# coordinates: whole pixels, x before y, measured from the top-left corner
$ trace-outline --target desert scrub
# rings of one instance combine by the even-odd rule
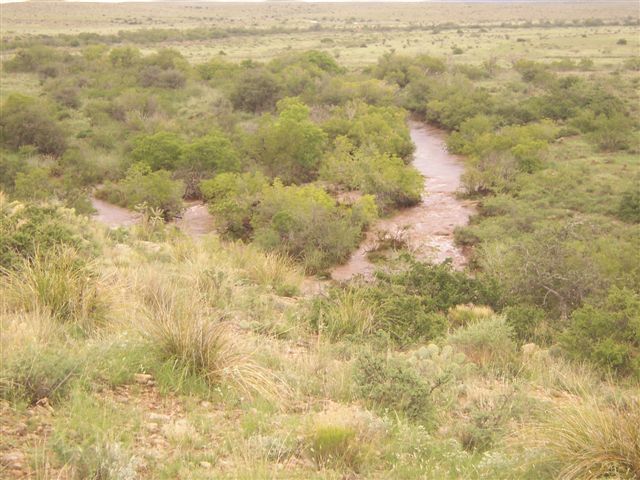
[[[34,257],[38,249],[43,252],[47,251],[57,246],[66,246],[74,248],[86,255],[96,255],[99,251],[99,242],[87,222],[74,215],[72,210],[66,209],[56,205],[37,205],[29,203],[10,202],[4,193],[0,192],[0,268],[10,269],[19,266],[24,258],[29,259]]]
[[[318,298],[313,301],[310,316],[311,327],[317,331],[326,332],[329,339],[334,340],[348,337],[374,335],[387,338],[393,343],[399,345],[411,344],[424,339],[430,340],[445,334],[447,326],[446,317],[438,312],[431,311],[425,306],[419,296],[407,293],[403,288],[395,285],[372,285],[353,283],[347,286],[332,288],[326,297]]]
[[[432,426],[434,419],[434,412],[430,396],[431,392],[429,386],[417,373],[407,361],[395,358],[387,358],[369,353],[365,353],[357,359],[355,367],[355,378],[357,394],[368,406],[380,412],[391,411],[417,423],[427,426]]]

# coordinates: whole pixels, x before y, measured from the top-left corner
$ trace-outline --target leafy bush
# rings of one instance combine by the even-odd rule
[[[173,170],[178,165],[184,149],[184,141],[176,134],[169,132],[159,132],[152,135],[138,137],[134,142],[134,146],[131,155],[132,159],[136,162],[141,162],[146,164],[153,170],[158,170],[162,169],[169,170]]]
[[[363,147],[367,150],[374,151],[402,158],[408,164],[415,148],[410,136],[406,121],[407,112],[403,109],[395,107],[380,107],[368,105],[362,101],[354,101],[343,107],[339,107],[334,110],[332,117],[323,123],[323,129],[333,138],[344,135],[356,147]]]
[[[262,118],[259,129],[251,141],[251,150],[254,156],[263,167],[269,176],[281,178],[285,183],[299,183],[311,180],[315,178],[326,141],[326,134],[309,119],[310,111],[307,106],[293,99],[286,99],[278,102],[278,117],[268,115]]]
[[[0,193],[0,267],[6,269],[13,269],[21,265],[24,259],[33,259],[38,252],[54,251],[56,246],[68,246],[86,253],[91,253],[97,250],[96,242],[89,231],[78,220],[71,211],[53,206],[40,206],[29,204],[9,203],[4,196]]]
[[[507,323],[513,331],[515,339],[522,343],[529,342],[534,342],[538,344],[545,344],[548,340],[548,336],[546,318],[546,313],[541,307],[524,304],[506,307],[503,311]]]
[[[279,251],[300,260],[310,272],[317,272],[333,264],[346,260],[352,250],[357,244],[360,237],[362,226],[354,222],[349,210],[337,208],[335,202],[324,190],[314,186],[284,186],[276,180],[273,186],[264,190],[259,203],[252,217],[251,222],[256,243],[267,249]]]
[[[246,173],[242,174],[232,173],[221,173],[212,179],[203,181],[200,185],[201,192],[208,203],[208,209],[216,218],[216,224],[219,230],[235,237],[245,239],[249,238],[252,232],[251,220],[255,206],[259,203],[263,190],[268,185],[266,177],[259,173]]]
[[[184,191],[184,182],[177,180],[172,180],[170,173],[164,170],[151,171],[146,163],[136,163],[129,169],[125,178],[117,183],[108,183],[95,195],[112,203],[132,208],[142,205],[151,208],[160,209],[165,220],[169,220],[180,214],[183,208],[182,199]]]
[[[601,115],[597,116],[593,124],[593,130],[589,135],[592,141],[603,151],[614,151],[624,149],[629,147],[629,140],[632,135],[632,131],[633,123],[631,119],[623,114],[619,113],[611,116]]]
[[[355,378],[358,396],[370,407],[380,411],[390,410],[422,425],[429,426],[433,423],[434,412],[430,397],[430,389],[426,382],[422,380],[408,362],[393,358],[387,359],[371,354],[365,354],[356,360]]]
[[[219,131],[213,131],[205,136],[196,139],[191,143],[184,146],[178,165],[179,176],[185,179],[187,186],[187,196],[195,196],[198,191],[198,184],[200,179],[212,176],[217,173],[238,171],[240,167],[239,156],[235,148],[229,139]]]
[[[53,118],[49,110],[40,102],[33,98],[16,94],[11,94],[2,105],[2,115],[0,119],[0,139],[3,144],[14,149],[27,145],[34,145],[42,154],[61,155],[66,148],[65,134]]]
[[[589,360],[603,369],[615,371],[620,374],[631,374],[640,378],[640,296],[630,290],[612,287],[606,299],[588,303],[573,312],[568,328],[561,337],[562,344],[570,356],[577,359]]]
[[[637,182],[634,181],[634,183],[630,189],[624,192],[618,208],[618,217],[627,222],[634,223],[640,223],[640,188],[638,188]]]
[[[272,109],[281,96],[281,89],[276,76],[267,70],[262,68],[250,68],[241,73],[230,94],[230,98],[235,108],[253,112],[258,112]]]
[[[393,155],[380,153],[362,148],[356,150],[346,137],[337,137],[335,151],[324,159],[320,172],[320,179],[368,194],[376,195],[376,202],[383,211],[395,207],[404,207],[414,205],[420,201],[424,185],[424,180],[417,170],[411,166],[405,165],[401,159]]]

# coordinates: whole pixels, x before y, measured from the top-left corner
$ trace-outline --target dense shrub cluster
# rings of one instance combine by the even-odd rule
[[[338,207],[335,201],[323,189],[311,185],[301,186],[285,186],[277,179],[270,185],[266,178],[258,174],[229,174],[220,175],[202,183],[202,191],[210,206],[211,211],[220,219],[222,229],[235,237],[252,239],[265,248],[282,252],[302,261],[310,272],[322,270],[331,264],[345,260],[358,242],[363,228],[376,217],[376,207],[368,196],[350,208]]]
[[[440,337],[446,333],[449,323],[446,315],[449,309],[457,305],[469,303],[495,305],[499,302],[499,293],[495,285],[470,279],[464,273],[453,271],[449,264],[433,265],[410,261],[408,267],[400,272],[389,274],[379,274],[375,285],[357,284],[332,289],[327,297],[315,300],[312,310],[311,321],[314,329],[326,333],[333,339],[350,336],[373,335],[382,335],[397,344],[404,345]]]

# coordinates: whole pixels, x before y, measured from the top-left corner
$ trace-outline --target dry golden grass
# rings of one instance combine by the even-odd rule
[[[231,386],[250,398],[256,394],[272,399],[279,398],[286,388],[276,376],[255,361],[248,344],[240,332],[235,331],[231,322],[226,319],[224,313],[210,304],[191,282],[177,276],[157,276],[152,269],[141,275],[136,289],[140,295],[140,314],[134,326],[151,347],[157,349],[163,361],[173,362],[176,369],[201,377],[212,386],[221,384]]]
[[[588,480],[606,478],[636,479],[640,477],[640,404],[637,399],[630,399],[609,405],[600,400],[592,398],[580,404],[575,403],[554,407],[546,414],[544,419],[529,430],[526,436],[526,446],[540,448],[544,454],[544,461],[556,471],[556,478],[566,480]]]

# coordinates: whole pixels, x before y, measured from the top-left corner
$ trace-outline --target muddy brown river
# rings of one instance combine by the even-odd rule
[[[205,205],[197,202],[185,204],[185,209],[181,217],[171,222],[185,233],[191,236],[196,237],[204,235],[214,230],[214,222]],[[140,214],[131,210],[117,206],[96,198],[92,198],[92,204],[96,212],[93,216],[93,218],[111,228],[126,227],[134,225],[140,222],[141,218]]]
[[[474,211],[473,203],[456,198],[456,193],[460,187],[464,166],[461,158],[448,152],[446,148],[446,132],[413,120],[410,124],[410,135],[416,147],[413,164],[425,178],[424,191],[421,203],[413,207],[405,209],[388,218],[380,219],[369,232],[357,251],[353,254],[348,262],[335,268],[332,272],[332,279],[340,281],[347,280],[359,274],[369,278],[377,267],[367,259],[367,252],[375,249],[377,241],[381,234],[401,235],[405,240],[409,249],[420,259],[438,263],[450,258],[455,268],[462,269],[467,261],[462,250],[454,244],[453,232],[456,227],[466,225]]]
[[[373,250],[381,234],[402,235],[408,247],[418,258],[438,263],[450,258],[455,268],[461,269],[467,262],[463,251],[454,245],[453,232],[456,227],[466,225],[474,210],[473,204],[456,198],[456,193],[460,186],[462,173],[464,169],[462,159],[447,152],[444,131],[413,120],[410,124],[411,137],[416,147],[413,164],[425,178],[424,191],[421,203],[413,207],[402,210],[390,217],[379,220],[368,233],[365,239],[347,263],[334,268],[331,275],[334,280],[345,281],[359,274],[369,278],[377,267],[367,259],[367,252]],[[187,234],[195,237],[204,235],[214,230],[214,220],[202,203],[188,203],[182,216],[173,223]],[[130,226],[140,222],[140,215],[130,210],[93,198],[92,202],[96,212],[94,218],[110,227]]]

